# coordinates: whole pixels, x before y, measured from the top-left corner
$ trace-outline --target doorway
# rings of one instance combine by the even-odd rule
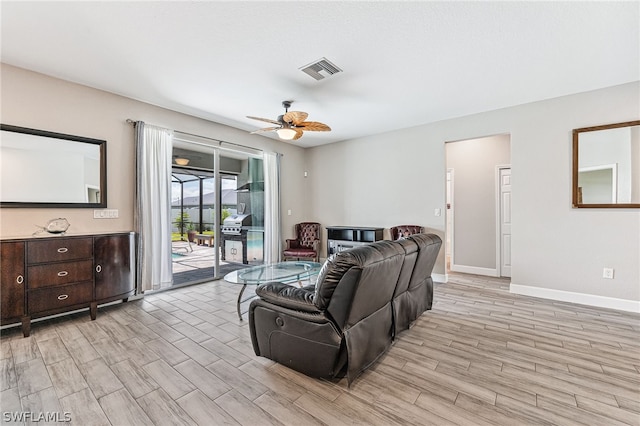
[[[617,164],[604,165],[580,168],[578,171],[578,179],[579,203],[590,204],[614,204],[618,202],[617,197],[617,192],[618,184],[617,179],[618,173],[617,168]]]
[[[221,148],[174,137],[172,171],[171,223],[173,285],[193,284],[218,279],[235,270],[263,263],[264,209],[263,170],[261,155]],[[225,237],[223,224],[226,218],[242,212],[250,217],[251,223],[241,232],[247,232],[247,249],[250,255],[246,262],[227,253],[223,256],[222,249]],[[230,247],[236,252],[237,247]]]
[[[510,167],[510,135],[503,134],[464,140],[447,142],[445,146],[446,164],[446,200],[447,212],[445,232],[446,273],[457,272],[489,276],[510,276],[510,247],[504,245],[511,240],[510,230],[506,227],[502,227],[503,219],[511,219],[502,214],[503,208],[500,203],[503,196],[507,201],[511,200],[510,185],[508,195],[500,194],[500,177],[497,173],[498,168]]]

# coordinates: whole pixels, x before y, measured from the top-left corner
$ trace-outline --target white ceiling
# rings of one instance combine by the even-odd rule
[[[324,122],[332,127],[332,132],[308,132],[294,144],[309,147],[476,113],[640,80],[640,2],[387,2],[380,1],[216,2],[1,2],[2,62],[68,80],[249,131],[269,125],[245,118],[250,115],[274,119],[284,112],[280,102],[289,98],[295,101],[291,109],[309,112],[309,120]],[[298,69],[324,56],[344,70],[340,73],[318,82]]]

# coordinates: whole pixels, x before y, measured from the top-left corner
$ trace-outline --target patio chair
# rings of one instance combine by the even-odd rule
[[[178,239],[180,240],[173,240],[172,238],[172,253],[184,255],[182,254],[193,252],[193,248],[191,243],[188,239],[186,240]],[[186,245],[176,246],[173,244],[177,242],[183,242],[188,244]],[[184,250],[184,252],[181,251]]]

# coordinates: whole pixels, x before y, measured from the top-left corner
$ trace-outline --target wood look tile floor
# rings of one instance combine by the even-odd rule
[[[384,357],[347,388],[345,379],[335,382],[313,379],[253,354],[247,321],[238,321],[235,308],[238,287],[222,280],[149,295],[142,300],[101,308],[96,321],[90,321],[88,312],[33,324],[31,337],[22,339],[18,329],[2,331],[0,361],[2,424],[145,425],[409,425],[640,425],[640,315],[513,295],[506,280],[454,274],[448,284],[436,284],[434,310],[424,313],[410,330],[403,332]],[[23,423],[10,421],[12,413],[27,412],[32,416]],[[58,423],[47,422],[38,414],[58,413]]]

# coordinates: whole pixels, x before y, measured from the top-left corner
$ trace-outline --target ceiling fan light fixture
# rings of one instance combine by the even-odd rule
[[[188,165],[190,160],[186,158],[175,158],[175,163],[181,166],[185,166]]]
[[[308,114],[302,111],[288,111],[293,101],[287,100],[281,103],[285,109],[285,113],[278,116],[277,120],[251,116],[246,116],[248,118],[273,124],[278,127],[268,127],[256,130],[250,133],[255,133],[271,131],[275,131],[278,136],[281,140],[296,140],[303,136],[303,132],[308,131],[331,131],[330,127],[323,123],[312,121],[306,121]]]
[[[276,134],[277,133],[279,138],[285,140],[293,140],[297,133],[294,129],[290,128],[283,128],[276,130]]]

